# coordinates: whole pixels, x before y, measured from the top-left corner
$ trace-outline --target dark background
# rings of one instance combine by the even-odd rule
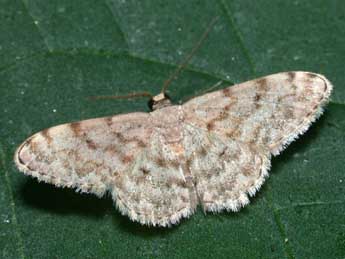
[[[96,258],[135,257],[154,258],[206,256],[240,258],[345,258],[345,177],[344,173],[345,149],[345,86],[344,60],[345,54],[345,2],[341,0],[277,0],[179,1],[81,0],[0,0],[0,258]],[[57,124],[90,118],[137,111],[148,111],[145,99],[106,101],[90,101],[86,97],[101,95],[122,95],[137,91],[148,91],[154,94],[159,93],[163,82],[195,45],[209,22],[216,16],[220,17],[204,44],[181,75],[170,86],[169,93],[176,103],[194,95],[200,94],[218,81],[223,80],[222,87],[280,71],[303,70],[324,74],[336,86],[323,117],[314,124],[311,129],[279,156],[273,159],[271,175],[249,206],[236,213],[209,214],[205,216],[200,209],[193,217],[170,229],[148,228],[132,222],[115,209],[110,198],[98,199],[91,195],[80,195],[71,190],[55,188],[24,176],[14,166],[12,159],[16,147],[27,137],[40,130]]]

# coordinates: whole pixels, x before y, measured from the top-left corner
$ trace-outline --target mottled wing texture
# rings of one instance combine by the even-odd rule
[[[15,161],[19,169],[25,173],[45,182],[64,187],[72,187],[82,192],[89,192],[100,196],[109,191],[121,213],[140,223],[157,226],[168,226],[176,223],[183,217],[189,217],[200,203],[205,211],[238,210],[249,202],[248,195],[254,195],[264,181],[270,165],[270,157],[277,154],[289,143],[306,130],[315,119],[321,114],[323,105],[328,101],[332,88],[330,82],[321,75],[307,72],[287,72],[264,77],[195,98],[180,106],[170,106],[155,110],[151,113],[136,113],[88,120],[56,126],[37,133],[24,142],[16,151]]]
[[[331,92],[332,86],[328,80],[321,75],[308,72],[285,72],[264,77],[243,83],[214,92],[192,99],[183,105],[186,116],[186,121],[194,125],[224,137],[247,143],[250,143],[267,148],[272,154],[276,155],[290,142],[297,136],[305,131],[316,118],[321,114],[323,105],[327,102]]]
[[[168,226],[178,223],[181,218],[190,216],[195,210],[198,202],[196,193],[192,182],[188,181],[183,162],[179,160],[178,153],[158,131],[152,134],[150,146],[139,156],[129,174],[124,174],[120,181],[115,182],[114,196],[121,211],[127,211],[130,218],[143,224],[157,226]],[[163,131],[169,131],[164,128]]]
[[[190,167],[195,179],[195,185],[202,204],[206,210],[219,211],[225,209],[235,211],[249,202],[246,194],[253,195],[263,182],[269,168],[271,154],[276,155],[300,134],[306,131],[310,125],[322,112],[322,108],[327,102],[332,89],[331,83],[322,75],[306,72],[287,72],[271,75],[243,83],[201,96],[192,99],[183,105],[185,117],[184,123],[194,128],[194,138],[199,138],[194,142],[195,150],[205,150],[190,158]]]
[[[85,192],[91,192],[101,197],[111,187],[116,176],[128,172],[131,166],[138,155],[147,146],[152,129],[147,120],[149,116],[145,113],[132,113],[132,114],[93,119],[72,123],[52,127],[37,133],[28,139],[17,149],[14,159],[18,168],[26,174],[33,176],[42,181],[63,187],[75,187],[78,191]]]
[[[197,203],[195,190],[186,183],[178,158],[163,135],[169,132],[170,125],[158,118],[162,116],[169,118],[163,114],[155,118],[147,113],[133,113],[111,117],[92,119],[53,127],[37,133],[24,142],[17,150],[14,158],[18,168],[25,173],[45,182],[53,184],[59,187],[68,187],[75,188],[81,192],[92,193],[102,197],[106,191],[110,193],[121,213],[143,224],[165,226],[177,223],[180,218],[190,216],[196,207]],[[173,130],[175,135],[180,135],[179,131]]]
[[[268,174],[267,170],[270,162],[268,153],[257,147],[232,139],[225,139],[216,134],[212,134],[202,129],[186,124],[185,127],[185,134],[184,145],[190,148],[186,150],[187,166],[191,173],[199,201],[200,205],[203,207],[204,211],[218,212],[223,210],[238,211],[240,208],[249,203],[248,195],[254,195],[256,191],[262,184],[265,178]]]

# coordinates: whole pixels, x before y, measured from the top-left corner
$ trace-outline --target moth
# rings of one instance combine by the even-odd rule
[[[153,226],[169,226],[194,213],[199,204],[205,212],[236,211],[249,203],[249,196],[253,196],[263,183],[268,175],[271,155],[277,155],[291,142],[308,129],[312,122],[318,118],[332,91],[332,84],[322,75],[309,72],[284,72],[256,79],[196,97],[181,105],[172,105],[164,91],[151,99],[153,111],[149,113],[139,112],[85,120],[51,127],[35,134],[23,142],[15,152],[14,161],[20,171],[39,180],[60,187],[75,188],[78,192],[92,193],[100,197],[109,192],[119,211],[134,221]]]

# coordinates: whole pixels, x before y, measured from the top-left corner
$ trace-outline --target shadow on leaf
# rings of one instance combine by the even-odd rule
[[[29,206],[37,209],[47,211],[58,215],[67,215],[72,214],[95,218],[102,217],[106,214],[111,214],[113,219],[113,225],[122,230],[123,231],[148,238],[150,237],[161,236],[172,232],[177,229],[177,225],[171,228],[155,227],[146,226],[132,221],[126,216],[121,215],[119,211],[115,207],[112,200],[106,194],[104,198],[99,198],[91,194],[79,193],[76,192],[72,189],[67,189],[57,188],[49,184],[37,182],[35,179],[28,179],[21,189],[21,195],[25,203]]]
[[[113,209],[112,201],[108,198],[104,198],[100,199],[92,194],[85,194],[77,193],[72,189],[67,189],[57,188],[51,185],[44,183],[40,183],[33,179],[29,179],[23,186],[21,190],[21,194],[26,204],[37,209],[43,210],[58,214],[72,214],[85,215],[93,217],[102,217],[108,211]]]
[[[323,128],[327,127],[328,112],[326,111],[323,116],[316,121],[303,135],[301,135],[293,142],[278,156],[272,158],[271,165],[271,170],[274,170],[274,172],[279,172],[281,167],[285,164],[290,160],[299,155],[304,153],[312,147],[319,138]]]
[[[123,231],[146,238],[151,238],[159,236],[165,236],[172,233],[176,231],[180,225],[184,223],[184,221],[189,220],[187,219],[182,219],[180,223],[171,227],[156,227],[144,225],[139,224],[141,223],[131,221],[127,216],[122,215],[118,212],[113,215],[113,221],[114,225]]]

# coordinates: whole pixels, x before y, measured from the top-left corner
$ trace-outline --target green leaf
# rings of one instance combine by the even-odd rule
[[[251,0],[188,1],[71,0],[0,0],[0,244],[1,258],[129,258],[133,257],[156,258],[176,257],[259,258],[345,258],[345,177],[344,173],[345,149],[345,96],[343,62],[345,55],[345,2],[340,0],[289,1]],[[159,92],[164,81],[191,50],[214,16],[220,17],[207,39],[180,76],[168,88],[175,103],[202,92],[221,80],[224,86],[280,71],[295,70],[312,71],[326,75],[335,85],[331,101],[324,115],[313,125],[311,129],[273,161],[270,177],[250,204],[238,213],[204,214],[199,210],[193,217],[170,229],[150,228],[132,222],[117,211],[108,196],[102,199],[41,183],[18,172],[12,161],[14,150],[25,138],[42,129],[62,123],[108,115],[148,110],[145,99],[90,102],[86,97],[101,95],[122,95],[137,91]]]

